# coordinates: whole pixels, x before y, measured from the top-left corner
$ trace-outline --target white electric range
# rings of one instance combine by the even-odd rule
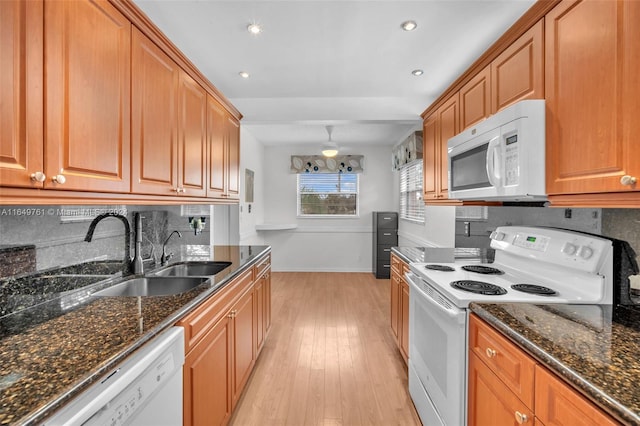
[[[567,303],[590,304],[611,304],[613,300],[613,248],[610,240],[576,232],[547,228],[506,226],[497,228],[491,235],[491,246],[495,253],[493,261],[481,257],[475,259],[463,250],[453,249],[454,256],[445,262],[412,263],[406,278],[410,285],[409,336],[409,390],[423,424],[457,426],[466,424],[467,334],[468,315],[467,308],[470,302],[521,302],[533,304]]]

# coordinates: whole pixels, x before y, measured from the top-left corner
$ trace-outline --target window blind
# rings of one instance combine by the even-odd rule
[[[358,214],[358,174],[353,174],[335,173],[331,174],[325,173],[320,174],[298,174],[298,216],[354,216]]]
[[[400,172],[400,218],[415,222],[424,223],[423,181],[423,163],[421,159],[402,166]]]

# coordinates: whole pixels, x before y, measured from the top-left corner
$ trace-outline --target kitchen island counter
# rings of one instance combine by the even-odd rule
[[[229,261],[231,265],[206,283],[184,293],[165,296],[137,297],[103,297],[89,296],[71,301],[67,298],[60,298],[0,318],[0,424],[37,424],[112,369],[138,348],[169,327],[244,271],[270,250],[269,246],[182,246],[173,263],[188,261]]]
[[[544,366],[565,380],[577,390],[614,417],[626,424],[640,425],[640,361],[637,355],[640,351],[640,306],[585,305],[535,305],[523,303],[510,303],[496,304],[470,303],[470,310],[509,338]]]

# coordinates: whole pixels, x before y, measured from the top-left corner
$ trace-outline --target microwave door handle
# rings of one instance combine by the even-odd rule
[[[500,175],[496,173],[495,161],[494,160],[498,159],[497,163],[500,164],[499,153],[498,149],[499,145],[500,136],[496,136],[489,141],[486,157],[486,170],[489,182],[493,187],[499,187],[501,182]]]

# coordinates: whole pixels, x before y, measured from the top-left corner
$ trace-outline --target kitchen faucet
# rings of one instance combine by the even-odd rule
[[[143,274],[143,264],[141,256],[141,244],[142,238],[141,225],[142,221],[139,213],[134,213],[135,234],[136,240],[133,260],[130,256],[130,247],[131,231],[129,222],[125,216],[115,213],[104,213],[95,217],[90,224],[86,235],[84,241],[91,242],[92,240],[96,225],[102,220],[108,217],[117,218],[123,222],[125,229],[125,244],[124,249],[125,253],[124,264],[124,272],[126,273]]]
[[[177,234],[180,239],[182,236],[180,232],[176,230],[175,230],[170,233],[170,234],[165,241],[163,245],[162,252],[161,261],[161,265],[166,265],[166,264],[173,255],[172,253],[166,253],[166,246],[170,239],[174,234]]]

